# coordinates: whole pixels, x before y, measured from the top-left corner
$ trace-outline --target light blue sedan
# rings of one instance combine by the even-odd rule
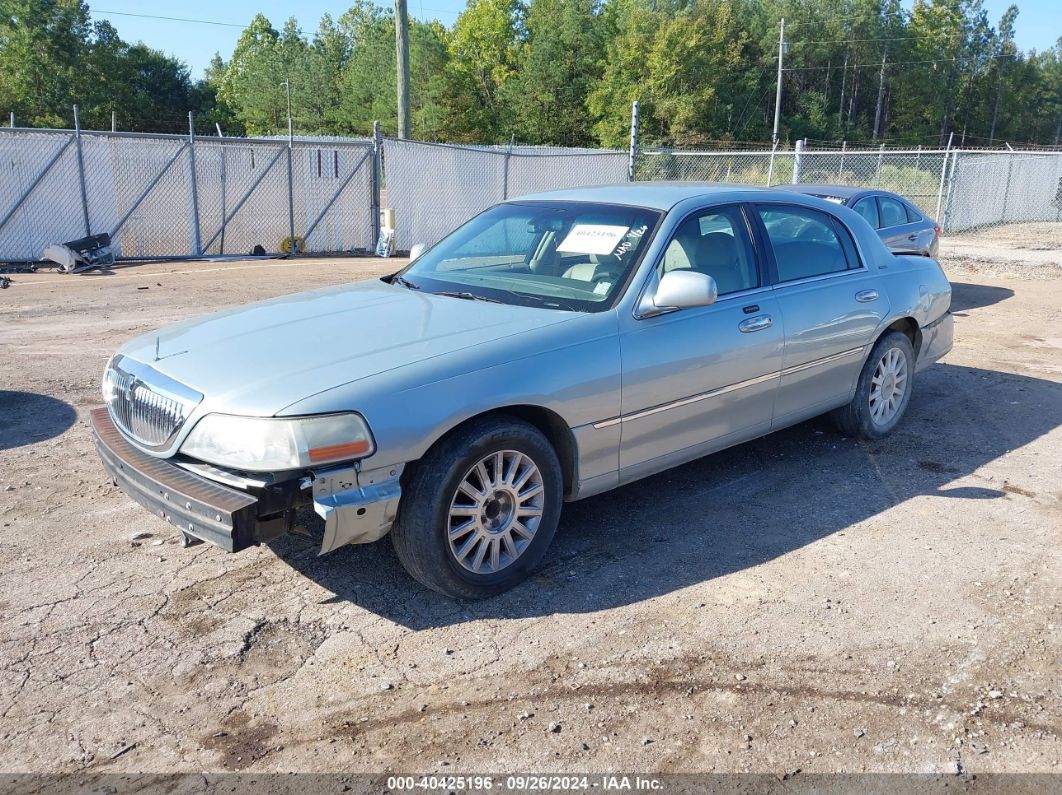
[[[128,495],[180,528],[188,544],[206,540],[234,552],[290,530],[296,508],[309,503],[325,521],[322,552],[391,535],[399,558],[416,580],[459,599],[490,596],[518,584],[543,560],[557,528],[564,502],[584,498],[830,411],[844,433],[875,440],[894,430],[912,398],[916,371],[942,357],[952,345],[949,283],[934,259],[894,255],[853,210],[812,197],[735,186],[639,183],[540,194],[499,204],[474,218],[390,277],[287,296],[200,318],[134,339],[117,352],[104,373],[104,407],[92,413],[98,451],[110,476]]]

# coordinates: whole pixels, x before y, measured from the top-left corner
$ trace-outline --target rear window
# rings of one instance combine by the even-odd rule
[[[829,215],[806,207],[770,205],[756,207],[771,243],[780,282],[784,282],[845,271],[859,265],[848,258],[855,257],[854,247],[839,224]]]
[[[860,200],[851,208],[865,218],[873,229],[879,228],[879,221],[877,205],[874,197],[868,197]]]
[[[907,217],[907,210],[901,202],[886,196],[878,196],[878,202],[879,206],[881,227],[886,228],[905,224],[908,222]]]

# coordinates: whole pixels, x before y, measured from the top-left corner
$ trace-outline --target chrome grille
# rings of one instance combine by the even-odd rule
[[[113,421],[122,430],[136,441],[149,448],[164,448],[173,440],[192,410],[202,400],[202,395],[147,366],[126,357],[118,356],[109,365],[104,378],[104,397]]]

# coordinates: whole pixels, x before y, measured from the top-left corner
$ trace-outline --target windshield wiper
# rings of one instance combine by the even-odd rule
[[[467,300],[474,300],[495,303],[504,303],[498,299],[480,295],[465,291],[436,291],[431,294],[457,298]]]
[[[418,290],[422,288],[418,285],[409,281],[400,275],[397,275],[392,278],[392,284],[397,284],[412,290]]]
[[[576,306],[561,298],[557,298],[550,296],[543,296],[525,293],[513,290],[505,289],[505,292],[519,299],[528,300],[535,303],[547,305],[550,308],[555,308],[570,311],[580,311]]]

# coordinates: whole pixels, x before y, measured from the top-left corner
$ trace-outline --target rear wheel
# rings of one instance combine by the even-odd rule
[[[483,598],[505,591],[523,580],[541,562],[555,532],[561,511],[563,482],[559,460],[548,440],[537,428],[515,418],[493,417],[463,428],[438,444],[417,465],[405,487],[391,538],[400,560],[412,576],[427,587],[456,598]]]
[[[914,368],[914,352],[910,341],[906,335],[894,331],[886,334],[876,343],[860,374],[855,395],[849,404],[833,412],[832,417],[841,431],[856,438],[878,439],[890,434],[899,423],[910,401]]]

